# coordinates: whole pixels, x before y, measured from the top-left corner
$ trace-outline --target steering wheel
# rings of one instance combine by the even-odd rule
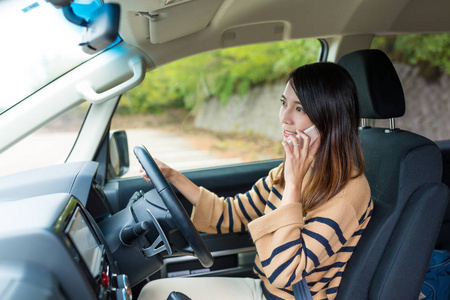
[[[210,267],[213,263],[213,258],[200,235],[196,229],[183,206],[176,195],[173,191],[162,173],[154,160],[144,145],[139,145],[134,148],[134,153],[140,163],[148,176],[151,180],[177,226],[186,240],[187,240],[201,264],[205,267]]]

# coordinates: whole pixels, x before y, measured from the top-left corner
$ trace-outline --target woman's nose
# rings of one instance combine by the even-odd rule
[[[290,124],[292,123],[292,117],[288,109],[283,110],[280,114],[280,119],[281,123]]]

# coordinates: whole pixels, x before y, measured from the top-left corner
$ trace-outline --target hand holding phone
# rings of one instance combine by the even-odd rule
[[[303,131],[305,132],[304,133],[311,137],[310,142],[310,147],[313,144],[320,135],[320,134],[318,130],[315,125],[313,125],[310,127]]]

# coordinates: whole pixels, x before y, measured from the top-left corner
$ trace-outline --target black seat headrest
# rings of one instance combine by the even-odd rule
[[[405,102],[404,95],[401,83],[396,71],[390,59],[380,50],[371,49],[369,50],[359,50],[348,54],[341,57],[337,63],[342,66],[350,73],[354,80],[357,87],[360,102],[362,118],[377,119],[387,119],[400,117],[404,115],[405,111]]]

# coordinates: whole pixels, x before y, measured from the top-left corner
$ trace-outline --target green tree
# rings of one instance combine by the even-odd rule
[[[144,81],[137,87],[125,94],[119,105],[118,113],[135,113],[142,112],[159,113],[170,107],[184,107],[188,109],[193,109],[210,97],[218,97],[224,105],[230,97],[235,94],[244,95],[253,86],[270,83],[285,77],[294,68],[317,60],[320,44],[317,40],[300,40],[296,41],[252,45],[232,48],[209,52],[186,58],[161,67],[148,73]]]
[[[414,34],[379,37],[373,39],[372,48],[381,49],[389,56],[391,60],[401,62],[420,67],[420,74],[430,80],[438,79],[442,73],[450,74],[450,33],[440,33],[438,34]]]

